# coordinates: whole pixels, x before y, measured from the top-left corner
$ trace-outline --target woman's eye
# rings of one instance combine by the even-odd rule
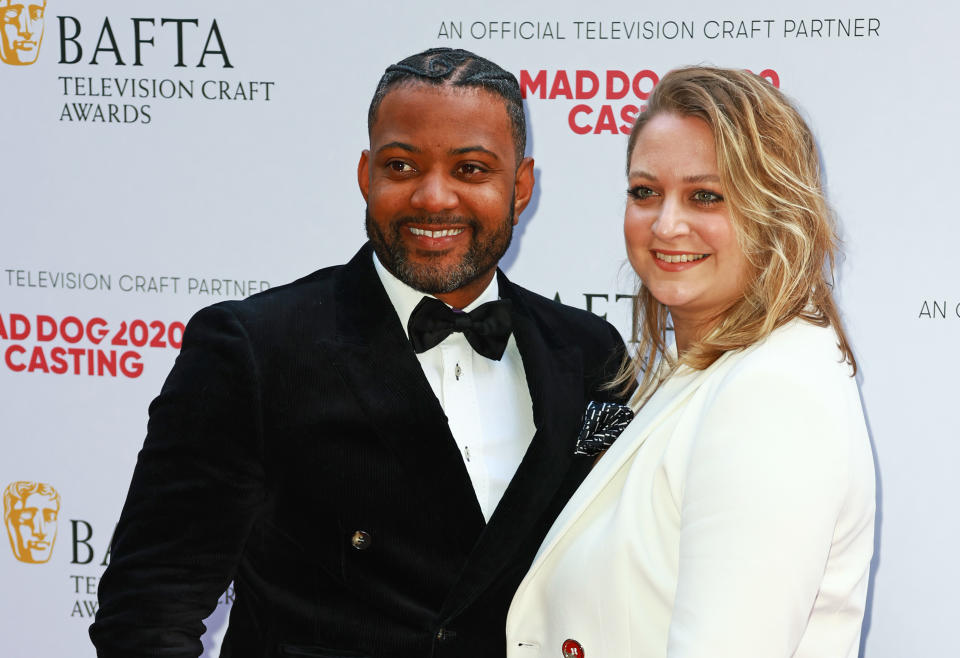
[[[629,197],[640,200],[649,198],[657,194],[650,188],[645,186],[635,186],[627,190]]]
[[[723,197],[716,193],[705,190],[699,190],[693,194],[693,200],[698,203],[705,204],[711,204],[723,201]]]

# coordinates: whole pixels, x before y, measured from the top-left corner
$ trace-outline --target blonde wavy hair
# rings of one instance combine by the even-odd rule
[[[803,119],[783,94],[765,80],[747,71],[707,67],[690,67],[671,71],[660,80],[630,133],[627,154],[627,170],[639,134],[652,118],[662,114],[697,117],[705,121],[713,133],[722,187],[737,240],[753,270],[742,297],[733,303],[710,329],[675,360],[667,350],[668,310],[640,282],[634,320],[635,339],[639,344],[633,358],[626,362],[611,386],[628,390],[639,380],[635,398],[644,401],[682,364],[702,371],[726,352],[749,347],[796,317],[819,326],[833,326],[838,338],[838,346],[855,375],[857,368],[832,295],[833,273],[839,243],[834,216],[823,195],[820,164],[814,137]]]

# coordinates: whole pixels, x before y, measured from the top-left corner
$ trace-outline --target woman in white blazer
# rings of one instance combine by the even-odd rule
[[[634,419],[596,465],[555,522],[512,603],[507,622],[508,657],[643,658],[851,658],[857,655],[874,539],[875,489],[873,460],[855,379],[856,367],[830,291],[837,238],[823,194],[817,152],[809,128],[777,89],[749,72],[707,68],[672,71],[660,81],[631,134],[628,151],[629,186],[624,228],[629,260],[640,277],[639,350],[618,383],[639,379]],[[668,341],[667,316],[672,320],[675,341]]]

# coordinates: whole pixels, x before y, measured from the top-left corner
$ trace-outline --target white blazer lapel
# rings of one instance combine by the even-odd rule
[[[591,502],[603,489],[623,465],[631,458],[660,423],[691,397],[707,377],[716,370],[712,368],[706,371],[692,371],[670,378],[637,414],[633,420],[593,468],[558,516],[543,542],[520,589],[528,582],[563,536],[576,522]]]

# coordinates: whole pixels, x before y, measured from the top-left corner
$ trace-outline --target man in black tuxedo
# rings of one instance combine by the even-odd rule
[[[496,268],[534,186],[533,161],[524,155],[525,129],[519,86],[511,73],[466,51],[435,48],[388,67],[369,107],[370,148],[361,155],[357,177],[367,204],[368,243],[349,261],[247,299],[204,308],[189,323],[178,360],[151,408],[148,432],[114,539],[111,564],[100,582],[100,608],[90,633],[101,657],[199,656],[204,620],[231,579],[236,595],[221,656],[495,657],[505,655],[504,621],[511,597],[552,521],[592,464],[592,458],[573,454],[586,402],[616,399],[605,387],[620,364],[624,345],[614,328],[592,314],[562,306],[510,283]]]

